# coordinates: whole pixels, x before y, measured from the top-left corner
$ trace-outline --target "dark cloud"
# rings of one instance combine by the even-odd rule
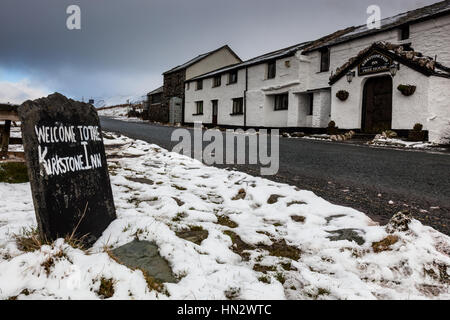
[[[127,0],[0,0],[0,69],[25,74],[30,81],[53,91],[59,91],[76,98],[143,94],[159,85],[162,81],[161,73],[203,52],[228,44],[244,59],[299,42],[313,39],[343,27],[365,23],[367,5],[378,4],[384,17],[436,2],[432,0],[413,1],[409,0],[317,0],[313,1],[294,0]],[[82,31],[69,31],[66,27],[66,8],[72,4],[80,5],[82,12]]]

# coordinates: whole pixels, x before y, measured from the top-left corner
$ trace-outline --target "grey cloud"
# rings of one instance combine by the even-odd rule
[[[53,91],[59,91],[76,98],[83,96],[106,97],[121,94],[142,94],[158,86],[162,80],[162,72],[199,54],[227,43],[244,59],[286,46],[316,38],[340,28],[365,22],[367,5],[380,4],[384,17],[435,2],[435,0],[412,1],[408,0],[318,0],[314,1],[294,0],[111,0],[2,0],[0,6],[0,69],[17,70],[28,75],[33,82],[38,82]],[[72,4],[80,5],[82,12],[82,31],[70,31],[66,29],[66,7]]]

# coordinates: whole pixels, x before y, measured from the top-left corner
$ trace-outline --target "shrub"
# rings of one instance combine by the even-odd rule
[[[327,132],[328,135],[334,135],[338,134],[339,130],[337,126],[336,128],[336,123],[334,121],[330,121],[328,125]]]
[[[413,130],[409,132],[408,136],[408,140],[411,141],[415,142],[424,141],[425,139],[425,132],[421,129],[423,129],[423,125],[419,123],[416,123],[414,126]]]
[[[11,183],[25,183],[29,181],[26,164],[22,162],[7,162],[3,163],[0,163],[0,182]]]

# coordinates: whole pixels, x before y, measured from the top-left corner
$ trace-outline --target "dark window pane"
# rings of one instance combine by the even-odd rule
[[[243,98],[235,98],[237,99],[233,99],[233,105],[232,114],[242,114],[243,112]]]
[[[238,75],[237,71],[232,71],[231,73],[230,71],[229,78],[229,84],[237,83],[238,79]]]
[[[288,105],[289,99],[288,93],[284,94],[275,95],[274,100],[274,110],[286,110],[288,109]]]
[[[275,78],[276,74],[276,62],[274,61],[268,63],[268,71],[267,78],[270,79]]]
[[[309,111],[308,115],[313,115],[314,98],[314,94],[312,93],[311,93],[309,95],[308,93],[309,99]]]
[[[321,66],[320,71],[323,72],[329,71],[330,65],[330,52],[329,48],[326,48],[321,50]]]
[[[216,76],[215,78],[214,76],[213,83],[213,87],[217,87],[221,85],[221,76]]]
[[[197,101],[196,104],[196,114],[203,114],[203,101]]]
[[[408,25],[401,27],[401,36],[400,40],[406,40],[410,38],[410,26]]]
[[[202,90],[203,86],[203,81],[202,80],[198,80],[197,83],[197,88],[195,89],[199,90]]]

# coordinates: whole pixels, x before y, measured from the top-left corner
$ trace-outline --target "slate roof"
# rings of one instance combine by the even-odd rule
[[[160,93],[164,92],[163,91],[163,86],[160,87],[146,94],[148,95],[146,96]]]
[[[366,24],[355,27],[352,27],[339,31],[343,33],[336,36],[332,36],[337,34],[335,33],[329,36],[331,36],[327,41],[321,41],[321,39],[312,43],[310,47],[304,50],[304,54],[316,50],[345,42],[366,36],[378,33],[383,32],[416,22],[424,21],[439,16],[450,14],[450,0],[446,0],[427,6],[390,17],[381,20],[381,29],[368,29]]]
[[[231,71],[240,69],[254,65],[260,64],[265,62],[290,56],[294,55],[297,51],[302,49],[309,45],[312,42],[303,42],[295,45],[258,56],[240,63],[221,68],[193,78],[186,81],[187,82],[213,77],[213,76],[223,74]]]
[[[450,78],[450,68],[447,67],[435,61],[435,59],[431,57],[425,56],[421,53],[415,51],[407,45],[399,45],[386,42],[377,42],[358,53],[358,55],[348,60],[345,64],[338,68],[335,73],[330,76],[330,86],[347,74],[347,72],[358,66],[359,63],[366,57],[370,55],[373,51],[377,51],[419,72],[427,76],[438,76]]]
[[[201,54],[185,63],[175,67],[163,73],[163,75],[169,74],[178,71],[185,69],[198,62],[209,56],[214,53],[219,51],[225,48],[229,50],[239,61],[242,61],[238,55],[227,45],[225,45],[221,47],[209,52],[202,54]]]

